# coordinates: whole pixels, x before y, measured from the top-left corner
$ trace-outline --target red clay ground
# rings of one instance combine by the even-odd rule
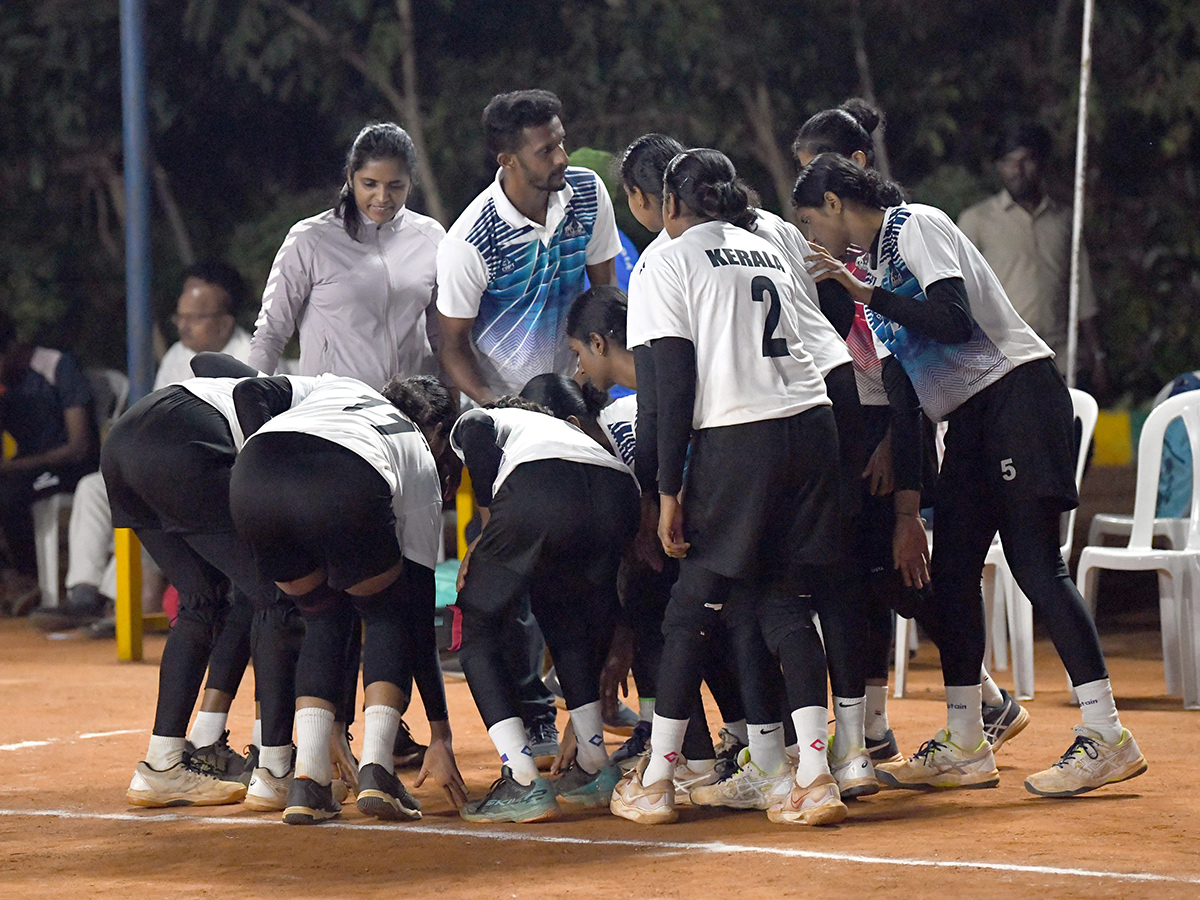
[[[463,824],[434,787],[415,791],[427,813],[420,824],[386,824],[362,819],[351,806],[339,821],[308,829],[282,826],[277,815],[250,814],[239,806],[193,811],[133,811],[122,799],[134,766],[146,747],[163,637],[148,638],[146,663],[118,664],[112,644],[46,640],[20,621],[0,620],[0,898],[53,897],[373,897],[693,897],[736,893],[748,897],[814,896],[908,898],[923,896],[989,897],[1200,897],[1200,805],[1191,790],[1198,716],[1164,695],[1157,629],[1107,634],[1104,641],[1125,722],[1135,733],[1151,766],[1146,776],[1069,802],[1035,798],[1022,788],[1024,774],[1049,764],[1068,746],[1077,711],[1068,705],[1064,674],[1046,641],[1037,647],[1038,696],[1029,705],[1033,723],[998,754],[1003,783],[995,790],[925,795],[891,791],[855,803],[844,826],[826,829],[774,827],[762,814],[685,810],[679,825],[646,828],[600,813],[535,826],[482,827]],[[945,721],[935,651],[924,644],[910,675],[911,699],[893,701],[890,718],[905,751],[911,752]],[[479,796],[499,769],[464,683],[447,685],[458,759],[469,786]],[[253,718],[249,677],[230,717],[235,745],[247,742]],[[410,715],[417,737],[428,734],[418,715]]]

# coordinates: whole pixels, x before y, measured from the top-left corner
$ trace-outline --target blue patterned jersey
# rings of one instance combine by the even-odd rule
[[[598,176],[589,169],[567,168],[566,188],[552,196],[544,228],[525,218],[508,201],[497,182],[472,203],[449,231],[450,246],[438,252],[439,310],[447,315],[475,319],[472,336],[480,358],[480,367],[491,388],[501,393],[518,392],[532,376],[549,372],[572,374],[576,363],[565,339],[566,316],[572,301],[586,288],[586,265],[613,259],[620,249],[611,202]]]

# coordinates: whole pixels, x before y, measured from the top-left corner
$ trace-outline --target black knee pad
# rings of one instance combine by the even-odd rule
[[[304,595],[289,595],[289,598],[306,618],[327,615],[336,607],[345,605],[346,595],[342,592],[335,590],[326,583],[323,583]]]

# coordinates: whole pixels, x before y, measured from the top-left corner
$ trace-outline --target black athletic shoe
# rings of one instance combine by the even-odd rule
[[[294,777],[288,792],[287,805],[283,814],[283,822],[292,825],[312,825],[339,816],[342,806],[334,799],[331,784],[322,785],[306,777]]]
[[[550,820],[561,816],[561,809],[557,802],[554,787],[548,780],[540,776],[529,786],[522,785],[513,778],[510,767],[504,766],[500,778],[495,781],[483,799],[466,803],[460,811],[460,816],[466,821],[476,823],[526,823]]]
[[[529,741],[529,748],[539,768],[548,768],[557,756],[559,752],[559,734],[554,720],[549,718],[527,725],[527,730]]]
[[[106,598],[92,585],[80,584],[67,589],[63,603],[57,607],[39,607],[31,612],[29,617],[30,623],[40,630],[46,632],[65,631],[89,625],[103,617],[106,606]]]
[[[878,739],[866,738],[867,750],[873,765],[884,763],[899,762],[904,759],[899,750],[893,731],[889,727],[882,738]]]
[[[739,755],[743,749],[747,749],[748,745],[744,743],[735,735],[726,728],[721,728],[718,733],[719,741],[714,747],[716,756],[714,766],[718,781],[727,779],[737,772],[740,767],[738,760]]]
[[[995,707],[984,705],[982,711],[985,736],[991,745],[994,753],[1010,739],[1016,736],[1027,726],[1030,717],[1028,713],[1005,689],[1001,688],[1002,704]]]
[[[248,765],[248,759],[235,751],[228,744],[229,731],[225,730],[216,742],[199,748],[192,748],[189,744],[185,749],[185,759],[199,771],[214,775],[225,780],[237,781],[248,785],[249,779],[257,762],[257,751],[255,750],[254,762]]]
[[[609,766],[617,766],[624,771],[636,764],[637,758],[649,748],[652,726],[650,722],[639,721],[626,741],[610,755],[608,762]]]
[[[401,719],[393,747],[393,762],[396,769],[418,769],[422,766],[427,746],[420,744],[414,740],[405,722]]]
[[[388,772],[381,764],[369,763],[359,769],[359,788],[357,794],[357,808],[363,814],[390,821],[403,818],[412,820],[421,819],[420,804],[407,790],[394,773]]]

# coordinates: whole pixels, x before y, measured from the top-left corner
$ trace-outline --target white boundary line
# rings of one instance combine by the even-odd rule
[[[510,831],[448,827],[432,824],[386,824],[339,822],[326,822],[321,828],[357,831],[383,831],[395,834],[415,832],[422,835],[467,838],[492,841],[615,847],[671,852],[724,853],[734,855],[757,855],[821,861],[921,868],[968,869],[1024,874],[1105,879],[1134,882],[1200,884],[1200,875],[1175,876],[1150,873],[1128,873],[1068,867],[1026,865],[967,860],[949,860],[872,856],[850,853],[838,853],[711,841],[686,842],[614,839],[594,839]],[[67,810],[20,810],[0,809],[0,817],[57,818],[63,819],[120,822],[181,822],[227,826],[283,826],[279,819],[194,816],[169,813],[84,813]]]
[[[60,743],[73,743],[77,740],[84,740],[134,734],[144,733],[145,729],[128,729],[112,731],[91,733],[82,733],[73,738],[51,738],[44,740],[25,741],[0,745],[0,752],[21,750],[47,746]]]

